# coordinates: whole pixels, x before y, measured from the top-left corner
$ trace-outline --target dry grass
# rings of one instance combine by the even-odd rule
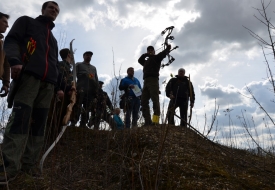
[[[10,184],[10,189],[126,189],[144,189],[148,190],[155,189],[169,189],[173,190],[178,189],[275,189],[275,161],[272,157],[252,155],[248,151],[229,148],[212,142],[201,137],[191,130],[173,126],[167,126],[161,125],[159,126],[144,127],[122,131],[97,131],[73,127],[69,127],[62,138],[60,143],[54,149],[44,164],[44,180],[34,179],[23,174]]]

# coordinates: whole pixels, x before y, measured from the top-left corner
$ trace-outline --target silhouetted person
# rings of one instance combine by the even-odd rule
[[[178,71],[178,75],[175,76],[175,78],[170,79],[166,87],[166,96],[170,99],[167,116],[168,118],[168,123],[174,125],[174,113],[176,108],[179,107],[180,111],[180,117],[184,120],[181,120],[180,125],[181,126],[187,126],[186,123],[187,122],[188,102],[190,99],[190,105],[193,109],[195,98],[195,96],[193,86],[191,82],[190,83],[188,77],[185,76],[185,70],[181,67]]]

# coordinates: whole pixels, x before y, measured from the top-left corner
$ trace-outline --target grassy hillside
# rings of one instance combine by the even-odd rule
[[[68,127],[60,142],[53,150],[47,158],[44,164],[44,179],[34,179],[22,173],[15,181],[10,183],[9,188],[12,189],[108,189],[112,190],[121,189],[134,189],[138,190],[143,189],[149,190],[154,189],[169,189],[173,190],[178,189],[275,189],[275,162],[274,157],[253,155],[245,150],[240,150],[219,145],[208,140],[197,134],[193,130],[172,126],[161,126],[142,127],[136,129],[121,131],[97,131],[73,127]]]

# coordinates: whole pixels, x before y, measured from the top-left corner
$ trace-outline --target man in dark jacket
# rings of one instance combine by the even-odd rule
[[[52,99],[51,109],[50,109],[49,113],[48,118],[50,118],[47,123],[49,127],[51,130],[51,132],[53,139],[56,139],[57,134],[61,131],[62,127],[62,123],[63,119],[66,114],[67,110],[67,107],[70,103],[70,101],[72,90],[76,90],[72,87],[73,76],[71,63],[72,55],[69,49],[67,48],[63,48],[65,49],[60,50],[59,54],[62,59],[62,61],[58,62],[57,66],[59,72],[57,84],[55,86],[55,91],[57,96]]]
[[[49,0],[42,5],[42,15],[34,19],[26,16],[23,16],[17,19],[8,34],[5,40],[4,47],[5,52],[11,67],[11,78],[19,83],[19,87],[15,94],[12,112],[5,131],[4,138],[2,146],[2,150],[7,177],[4,175],[0,177],[0,184],[6,183],[16,177],[20,170],[22,170],[32,175],[36,175],[36,165],[39,160],[39,156],[44,142],[44,130],[51,101],[54,91],[54,85],[57,83],[58,73],[57,65],[58,61],[58,49],[57,42],[51,31],[55,25],[53,22],[59,14],[59,7],[57,3]]]
[[[70,125],[74,125],[78,122],[80,114],[81,114],[80,128],[81,127],[87,127],[86,125],[88,121],[88,117],[91,110],[92,103],[96,97],[98,86],[98,77],[96,67],[90,64],[91,59],[93,55],[94,54],[90,51],[86,51],[83,55],[83,57],[84,61],[82,62],[76,63],[77,85],[77,99],[73,109],[74,114],[73,115],[72,124]],[[83,104],[83,109],[82,107]]]
[[[58,66],[59,75],[58,76],[58,81],[56,87],[57,96],[62,99],[66,97],[66,95],[70,95],[70,93],[72,89],[73,74],[72,70],[71,61],[72,56],[70,50],[67,48],[61,49],[59,53],[62,59],[63,60],[59,62],[57,66]]]
[[[113,126],[114,124],[111,117],[111,113],[113,112],[113,108],[112,103],[107,93],[108,92],[103,91],[102,87],[103,87],[104,82],[100,81],[99,82],[99,87],[97,95],[97,100],[91,111],[92,113],[91,119],[89,124],[91,127],[94,123],[94,129],[99,129],[101,119],[108,123],[111,129],[113,129]]]
[[[149,104],[149,100],[152,99],[153,105],[153,109],[154,113],[153,118],[153,122],[157,124],[159,123],[160,110],[159,97],[159,72],[161,64],[161,62],[166,56],[169,52],[171,48],[171,45],[168,45],[166,49],[156,55],[155,56],[155,51],[153,46],[148,46],[147,49],[147,53],[143,54],[138,60],[138,61],[143,67],[143,73],[144,85],[141,99],[142,113],[145,120],[145,125],[150,125],[152,122],[150,112]],[[147,60],[145,59],[148,58]]]
[[[180,111],[180,116],[182,119],[180,125],[180,126],[184,126],[186,127],[187,120],[188,102],[190,98],[190,104],[191,108],[193,108],[195,99],[195,96],[193,86],[191,82],[189,81],[188,77],[185,76],[185,70],[181,67],[178,71],[178,76],[177,74],[175,78],[170,79],[166,87],[166,96],[170,99],[167,116],[168,120],[168,123],[174,125],[174,113],[176,108],[179,107]]]

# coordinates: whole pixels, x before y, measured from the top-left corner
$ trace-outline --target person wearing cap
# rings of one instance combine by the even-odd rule
[[[138,113],[140,109],[140,94],[136,95],[138,94],[134,93],[134,89],[138,89],[141,90],[141,86],[139,81],[138,79],[134,77],[134,68],[130,67],[127,70],[127,76],[121,80],[119,86],[119,90],[124,90],[125,92],[125,97],[127,101],[126,106],[124,112],[126,112],[125,123],[126,128],[130,128],[131,123],[130,119],[132,114],[132,128],[137,126],[138,114]]]
[[[159,122],[160,111],[159,96],[159,73],[161,65],[161,62],[166,56],[169,52],[171,48],[171,45],[168,45],[166,49],[156,55],[155,56],[155,51],[153,46],[148,46],[147,49],[147,53],[142,54],[138,61],[143,67],[143,73],[144,85],[141,99],[142,113],[145,120],[145,125],[151,125],[152,123],[150,112],[149,104],[149,100],[151,99],[153,103],[153,112],[154,110],[153,119],[153,123],[154,123],[158,124]]]
[[[72,67],[71,63],[72,57],[70,50],[67,48],[63,48],[65,49],[60,50],[59,54],[62,59],[57,65],[59,72],[57,85],[56,85],[55,89],[57,93],[58,98],[61,99],[65,98],[65,94],[70,95],[71,90],[72,86],[73,76]]]
[[[186,127],[188,120],[187,122],[188,102],[190,98],[190,104],[191,108],[193,108],[195,99],[195,96],[193,86],[191,82],[185,75],[185,69],[181,68],[178,71],[178,75],[177,75],[173,78],[171,78],[166,86],[166,96],[171,99],[170,100],[168,108],[167,116],[168,120],[168,124],[174,125],[174,113],[176,108],[179,107],[181,120],[180,125],[181,126]]]
[[[76,63],[77,85],[77,98],[76,103],[73,109],[73,113],[74,112],[71,122],[72,127],[74,125],[78,122],[80,114],[81,112],[81,116],[80,127],[87,127],[86,125],[88,121],[89,111],[90,111],[92,102],[96,97],[97,92],[98,88],[98,77],[96,67],[90,64],[91,59],[94,53],[90,51],[86,51],[83,55],[83,57],[84,61]]]
[[[99,129],[100,121],[103,120],[108,123],[111,129],[113,129],[113,124],[111,116],[112,110],[113,112],[113,107],[107,92],[103,91],[102,87],[103,87],[104,82],[100,81],[99,82],[99,87],[97,95],[97,101],[92,110],[91,109],[92,115],[89,122],[89,126],[90,126],[94,125],[94,129]]]
[[[60,132],[62,126],[62,122],[64,117],[65,116],[67,111],[67,107],[70,103],[70,96],[72,92],[72,90],[75,90],[73,86],[72,85],[73,77],[71,61],[72,61],[72,56],[70,51],[68,48],[64,48],[59,51],[59,54],[62,60],[63,61],[59,61],[57,65],[59,73],[57,83],[55,86],[56,98],[55,96],[52,100],[51,107],[50,109],[48,118],[52,118],[52,120],[47,120],[47,125],[49,126],[49,130],[51,130],[51,134],[53,135],[53,139],[55,139],[57,134]]]

